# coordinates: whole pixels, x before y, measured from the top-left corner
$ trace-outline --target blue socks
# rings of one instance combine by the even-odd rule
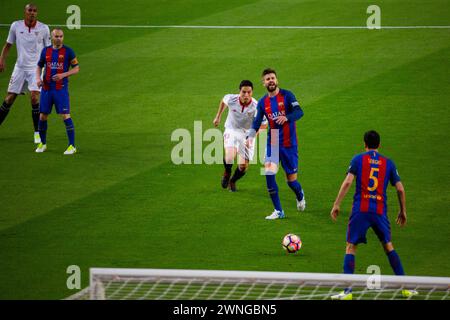
[[[64,121],[66,128],[66,130],[69,142],[69,145],[71,145],[75,146],[74,142],[75,136],[74,127],[73,122],[71,118],[69,118],[65,120]]]
[[[275,209],[281,212],[283,210],[282,209],[278,193],[278,188],[275,177],[275,174],[274,174],[270,172],[266,172],[266,178],[267,188],[273,204]]]
[[[387,254],[388,259],[393,270],[396,275],[405,275],[402,264],[398,255],[395,250],[393,250],[388,253]]]
[[[74,142],[75,136],[74,127],[73,122],[71,118],[69,118],[65,120],[64,121],[69,142],[69,145],[71,145],[75,146]],[[47,123],[47,120],[39,120],[38,128],[42,144],[46,144]]]
[[[386,254],[393,270],[396,275],[405,275],[403,267],[399,257],[395,250],[394,250]],[[347,274],[352,274],[354,273],[355,265],[355,256],[351,254],[346,254],[344,260],[344,273]]]
[[[355,256],[352,254],[346,254],[344,258],[344,266],[343,266],[345,275],[346,274],[352,274],[354,273],[355,265]]]
[[[292,181],[289,181],[287,182],[290,188],[293,190],[296,195],[298,201],[301,201],[303,198],[303,194],[301,184],[296,180]]]
[[[46,144],[46,140],[47,124],[47,120],[39,120],[38,126],[38,130],[40,135],[41,141],[41,143],[45,145]]]

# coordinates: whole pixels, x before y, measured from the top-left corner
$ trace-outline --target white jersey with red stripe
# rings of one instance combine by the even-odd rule
[[[16,44],[17,52],[17,56],[16,67],[26,71],[32,71],[36,69],[41,52],[44,47],[51,45],[50,32],[49,28],[46,24],[36,21],[35,26],[29,27],[26,25],[24,20],[19,20],[12,23],[8,35],[7,42],[11,44]]]
[[[241,130],[246,131],[251,128],[252,123],[256,114],[257,99],[252,98],[251,102],[247,105],[242,105],[239,98],[239,94],[228,94],[224,96],[223,101],[228,107],[228,115],[225,124],[225,129]]]

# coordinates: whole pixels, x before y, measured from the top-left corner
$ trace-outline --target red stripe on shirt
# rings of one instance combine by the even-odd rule
[[[270,98],[268,95],[264,100],[264,104],[265,112],[268,116],[267,118],[268,118],[270,129],[270,130],[275,129],[276,129],[275,124],[275,122],[269,117],[272,113],[272,109],[271,105]],[[277,142],[272,139],[271,142],[272,145],[275,145],[276,143]]]
[[[286,121],[282,126],[283,138],[282,143],[283,147],[289,147],[291,146],[290,135],[290,127],[288,122]],[[284,97],[280,92],[276,97],[279,112],[283,113],[285,117],[286,115],[286,108],[284,102]]]
[[[48,90],[50,89],[51,73],[52,52],[52,48],[50,47],[49,47],[46,49],[45,58],[45,73],[44,86],[44,90]]]
[[[382,215],[384,210],[384,190],[386,171],[386,158],[380,157],[379,158],[379,163],[378,182],[378,186],[376,190],[377,194],[377,214]]]
[[[65,47],[61,47],[58,51],[58,60],[57,74],[60,74],[64,72],[64,63],[66,56],[66,49]],[[63,79],[56,81],[56,89],[58,90],[62,89],[63,85]]]
[[[369,208],[369,193],[368,189],[370,178],[370,169],[371,169],[369,161],[371,156],[367,155],[363,155],[362,160],[361,186],[361,195],[360,212],[368,212]]]

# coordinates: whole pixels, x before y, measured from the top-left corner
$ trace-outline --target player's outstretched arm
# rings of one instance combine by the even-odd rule
[[[221,118],[222,115],[224,111],[227,106],[223,101],[224,100],[221,100],[217,113],[213,121],[214,126],[216,127],[220,124]]]
[[[330,215],[332,219],[332,220],[336,221],[338,214],[339,216],[340,209],[340,205],[345,196],[350,188],[352,184],[354,179],[354,175],[352,173],[348,173],[341,186],[337,197],[335,201],[332,209]]]
[[[6,66],[6,60],[9,53],[10,47],[11,49],[12,44],[6,42],[2,49],[2,51],[0,57],[0,72],[2,72],[5,70]]]
[[[397,194],[399,202],[400,210],[396,221],[398,225],[403,226],[405,225],[407,221],[406,208],[406,194],[404,188],[404,187],[401,181],[398,181],[395,185],[396,191],[397,189]]]

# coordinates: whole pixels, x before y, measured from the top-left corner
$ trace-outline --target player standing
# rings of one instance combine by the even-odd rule
[[[11,78],[5,99],[0,107],[0,126],[6,117],[17,96],[25,91],[25,83],[27,83],[31,96],[32,116],[34,128],[34,143],[40,143],[40,139],[38,130],[39,112],[39,97],[40,89],[36,82],[36,66],[41,52],[44,47],[50,45],[50,32],[47,25],[37,21],[37,7],[33,4],[27,4],[25,7],[25,19],[13,22],[10,28],[7,40],[2,50],[0,57],[0,72],[5,71],[6,59],[11,47],[15,42],[17,50],[17,60]]]
[[[303,116],[303,112],[296,98],[292,92],[279,88],[276,71],[270,68],[264,70],[262,74],[263,83],[268,93],[258,101],[257,110],[257,115],[249,132],[248,139],[250,144],[260,126],[264,115],[268,120],[270,129],[268,136],[265,163],[265,172],[268,191],[275,209],[272,214],[265,218],[269,220],[284,218],[285,215],[280,202],[277,183],[275,178],[280,161],[286,175],[288,185],[296,195],[297,207],[298,211],[304,211],[306,204],[303,190],[297,178],[298,166],[298,147],[295,122]]]
[[[393,246],[391,239],[390,223],[387,216],[387,199],[386,190],[389,182],[396,188],[400,209],[396,222],[403,227],[407,222],[406,211],[405,191],[393,161],[378,153],[380,142],[380,135],[375,131],[367,131],[364,136],[365,148],[366,152],[355,156],[352,160],[346,176],[331,211],[331,218],[335,221],[340,211],[340,205],[356,177],[356,187],[351,214],[348,226],[346,252],[344,260],[344,274],[354,274],[356,249],[359,243],[367,243],[366,234],[368,229],[372,228],[380,241],[386,253],[391,266],[396,275],[405,275],[400,259]],[[331,297],[332,299],[341,300],[351,300],[353,295],[350,287],[338,294]],[[413,290],[402,290],[403,296],[408,297],[418,293]]]
[[[70,115],[70,108],[68,86],[68,77],[79,72],[78,62],[75,54],[73,50],[63,44],[64,36],[62,29],[57,28],[52,31],[52,45],[43,49],[38,64],[35,76],[36,77],[38,86],[42,86],[42,92],[40,102],[40,109],[39,130],[41,141],[36,150],[37,153],[41,153],[47,150],[46,142],[47,122],[48,116],[51,112],[54,103],[56,112],[61,115],[66,127],[69,145],[64,154],[68,155],[76,153],[75,142],[74,144],[75,135],[73,122]],[[41,71],[44,67],[44,73],[43,80],[41,80]]]
[[[226,94],[220,103],[219,108],[213,123],[216,127],[220,124],[222,114],[228,106],[228,115],[225,123],[224,142],[225,152],[224,163],[225,171],[221,180],[221,184],[223,188],[229,187],[232,192],[236,192],[236,182],[245,175],[249,164],[249,160],[252,160],[254,155],[254,144],[246,146],[246,137],[256,114],[256,109],[257,101],[252,97],[253,93],[253,85],[251,81],[247,80],[242,80],[239,86],[239,94]],[[238,156],[238,165],[232,177],[231,175],[232,167],[237,154]]]

